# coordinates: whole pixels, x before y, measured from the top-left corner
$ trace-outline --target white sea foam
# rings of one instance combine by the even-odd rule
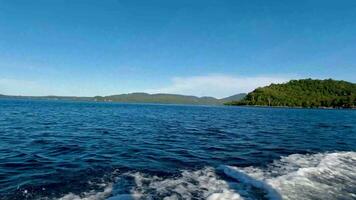
[[[356,152],[341,152],[337,153],[323,153],[308,155],[294,154],[274,162],[265,169],[252,167],[240,168],[229,166],[222,166],[221,169],[229,176],[237,180],[242,184],[248,185],[265,191],[267,198],[272,199],[298,200],[319,199],[327,200],[330,199],[356,200]]]
[[[153,199],[153,198],[157,199],[170,200],[183,199],[187,200],[194,199],[223,200],[238,200],[242,199],[240,195],[229,188],[229,184],[217,176],[214,169],[209,167],[201,170],[193,171],[183,171],[180,176],[173,178],[164,178],[146,175],[142,173],[128,173],[127,175],[134,178],[135,186],[131,191],[132,194],[131,199]],[[115,197],[109,200],[120,200],[125,198]],[[126,198],[128,196],[121,196]]]
[[[57,200],[146,200],[154,199],[171,200],[183,199],[186,200],[198,199],[215,200],[239,200],[243,199],[248,200],[266,199],[277,200],[303,200],[320,199],[327,200],[331,199],[356,200],[356,152],[339,152],[337,153],[321,153],[308,155],[294,154],[280,159],[263,168],[253,167],[240,168],[232,166],[222,166],[217,168],[233,179],[226,178],[224,179],[216,174],[216,170],[210,166],[203,169],[194,171],[184,171],[178,176],[169,178],[154,176],[138,172],[130,172],[119,175],[120,178],[129,179],[133,180],[133,185],[129,194],[118,194],[113,188],[113,184],[107,184],[98,192],[92,191],[84,193],[80,195],[68,194]]]
[[[219,200],[239,200],[243,199],[241,196],[229,187],[229,183],[223,180],[218,178],[214,168],[208,167],[201,170],[193,171],[183,171],[179,176],[171,178],[166,178],[144,174],[139,172],[122,174],[121,176],[126,178],[131,177],[134,182],[134,187],[131,189],[130,194],[117,194],[113,196],[113,185],[109,184],[100,192],[91,191],[78,195],[70,193],[58,199],[59,200],[135,200],[157,199],[168,200],[175,200],[182,199],[187,200],[196,199]]]
[[[76,195],[72,193],[70,193],[58,199],[59,200],[104,200],[108,198],[112,192],[113,188],[113,184],[109,183],[111,184],[106,184],[103,191],[98,192],[96,191],[84,192],[84,193],[80,195]]]

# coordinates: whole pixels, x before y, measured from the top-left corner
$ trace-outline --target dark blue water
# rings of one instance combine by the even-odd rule
[[[334,189],[327,198],[334,199],[356,199],[356,172],[353,168],[356,164],[356,110],[334,110],[228,107],[189,106],[171,105],[150,105],[57,101],[0,100],[0,199],[60,199],[64,200],[85,199],[89,200],[112,199],[277,199],[318,199],[322,197],[313,195]],[[308,183],[316,185],[311,187]]]

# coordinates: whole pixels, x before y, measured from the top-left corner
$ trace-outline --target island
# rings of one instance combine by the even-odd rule
[[[285,107],[321,108],[356,108],[356,84],[344,81],[339,81],[331,79],[320,80],[306,79],[299,80],[292,80],[286,83],[280,84],[272,84],[268,86],[258,88],[248,94],[241,100],[228,102],[224,105],[239,105],[262,106]]]

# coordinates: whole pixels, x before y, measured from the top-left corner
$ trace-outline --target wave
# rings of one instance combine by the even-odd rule
[[[103,184],[102,186],[104,187],[103,191],[99,192],[95,191],[84,192],[83,194],[78,195],[71,193],[68,194],[58,199],[59,200],[104,200],[108,198],[112,193],[113,189],[113,184],[111,183],[107,184]]]
[[[126,174],[134,179],[135,185],[131,190],[131,199],[158,199],[169,200],[184,199],[188,200],[195,199],[205,199],[212,200],[225,199],[238,200],[242,199],[239,194],[230,189],[228,182],[218,178],[214,168],[210,167],[203,168],[205,169],[194,171],[184,171],[177,177],[169,178],[165,178],[147,175],[139,172]],[[108,200],[122,200],[118,197],[123,197],[127,198],[127,195],[123,196],[113,197]]]
[[[286,157],[283,157],[279,160],[274,162],[265,168],[261,168],[251,167],[241,168],[229,166],[220,166],[226,175],[233,178],[243,184],[265,191],[265,197],[269,199],[301,200],[316,199],[328,200],[329,199],[356,200],[356,152],[339,152],[337,153],[321,153],[309,155],[294,154]]]
[[[303,154],[294,154],[277,160],[265,167],[245,167],[243,168],[223,165],[217,168],[207,167],[201,170],[191,171],[184,170],[177,176],[168,178],[151,175],[139,172],[129,172],[121,174],[117,179],[116,186],[110,183],[106,185],[102,191],[98,192],[91,191],[80,195],[68,194],[58,199],[61,200],[133,200],[152,199],[175,200],[181,199],[190,200],[196,199],[217,200],[261,200],[265,199],[276,200],[284,199],[287,200],[338,199],[349,200],[356,199],[356,152],[339,152],[335,153],[324,153],[301,155]],[[131,180],[130,189],[126,193],[121,190],[117,191],[117,187],[121,187],[117,180]]]
[[[239,200],[243,199],[240,195],[230,188],[228,182],[219,178],[215,171],[215,169],[211,167],[207,167],[203,169],[195,171],[182,171],[180,175],[176,177],[168,178],[159,177],[137,172],[130,172],[121,174],[116,181],[132,179],[134,184],[129,193],[125,194],[118,194],[112,184],[108,184],[104,191],[98,192],[93,191],[77,195],[70,193],[58,199],[59,200],[131,200],[152,199],[175,200],[180,199],[191,200],[196,199],[219,200],[227,199],[232,200]]]

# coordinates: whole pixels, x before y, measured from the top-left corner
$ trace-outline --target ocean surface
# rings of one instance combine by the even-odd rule
[[[0,200],[123,200],[131,199],[174,200],[179,199],[196,200],[200,199],[215,200],[249,200],[282,199],[293,200],[324,199],[347,200],[356,199],[356,110],[333,110],[200,106],[129,104],[33,100],[9,100],[1,99],[0,104]]]

